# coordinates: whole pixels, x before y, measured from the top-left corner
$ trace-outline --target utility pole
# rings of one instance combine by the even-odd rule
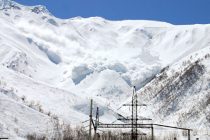
[[[188,130],[188,140],[190,140],[190,130]]]
[[[99,107],[97,107],[96,112],[96,118],[94,126],[94,140],[98,140],[97,129],[98,123],[99,125]]]
[[[125,104],[122,106],[131,106],[131,108],[132,106],[131,119],[127,118],[123,117],[125,118],[121,118],[117,120],[130,120],[131,122],[131,140],[136,140],[138,139],[138,135],[141,135],[138,132],[138,120],[152,120],[150,119],[139,119],[138,116],[138,106],[147,106],[144,104],[138,104],[138,97],[137,95],[135,85],[133,88],[132,96],[132,100],[131,104]]]
[[[91,133],[93,132],[91,132],[92,128],[92,112],[93,100],[91,98],[90,105],[90,109],[89,122],[89,140],[93,140],[92,139]]]
[[[151,133],[151,139],[154,140],[154,128],[152,124]]]
[[[138,113],[137,114],[138,109],[137,108],[138,104],[136,90],[134,85],[133,89],[132,100],[132,128],[131,132],[132,130],[131,135],[131,139],[133,140],[137,140],[138,138],[137,122],[138,120],[137,121],[138,117],[137,115]]]

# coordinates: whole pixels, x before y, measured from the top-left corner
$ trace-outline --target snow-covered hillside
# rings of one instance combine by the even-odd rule
[[[101,121],[110,122],[115,120],[116,113],[129,114],[129,110],[123,108],[119,109],[124,102],[130,102],[133,84],[137,87],[140,101],[147,103],[149,107],[138,110],[145,112],[143,115],[152,118],[154,122],[165,123],[202,130],[210,129],[210,67],[209,63],[210,47],[210,25],[174,25],[164,22],[139,20],[111,21],[98,17],[87,18],[77,17],[69,19],[59,19],[53,16],[45,7],[41,6],[28,7],[9,0],[0,0],[0,94],[0,135],[16,137],[25,137],[29,132],[36,133],[47,131],[47,125],[53,125],[51,116],[55,116],[65,123],[77,125],[88,118],[88,106],[90,97],[94,99],[94,107],[98,106],[102,109],[100,114],[102,119]]]

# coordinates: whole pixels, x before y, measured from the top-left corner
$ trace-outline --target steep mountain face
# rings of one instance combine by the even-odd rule
[[[100,116],[104,122],[109,122],[114,121],[118,112],[125,115],[129,114],[129,110],[121,108],[122,104],[130,101],[132,84],[137,87],[139,97],[139,101],[148,104],[147,108],[141,108],[138,112],[145,112],[141,115],[153,118],[154,122],[164,123],[194,128],[198,130],[210,129],[210,93],[209,91],[210,75],[209,55],[210,51],[210,25],[172,25],[168,23],[153,21],[133,21],[129,20],[123,21],[110,21],[99,17],[85,18],[78,17],[64,20],[56,18],[43,6],[32,6],[34,7],[23,6],[13,1],[7,0],[0,0],[0,78],[0,97],[1,103],[0,111],[5,113],[0,114],[1,121],[0,124],[0,134],[5,135],[9,134],[13,137],[23,137],[30,133],[41,133],[43,129],[47,133],[47,124],[53,126],[52,116],[56,116],[62,121],[67,124],[79,124],[88,118],[88,109],[89,99],[93,97],[95,107],[100,105],[101,111]],[[34,118],[41,121],[39,124],[33,122]],[[14,115],[19,121],[12,122]],[[9,119],[4,120],[5,116]]]
[[[155,76],[151,82],[150,82],[139,91],[139,101],[148,104],[148,107],[145,109],[143,108],[138,111],[143,113],[141,114],[146,116],[151,118],[157,122],[179,126],[185,127],[189,127],[194,129],[194,135],[200,135],[201,139],[209,139],[209,132],[210,122],[209,117],[210,113],[209,102],[209,72],[210,52],[209,54],[210,46],[200,51],[192,54],[177,62],[170,66],[163,69],[162,72]],[[201,135],[206,136],[205,138]]]

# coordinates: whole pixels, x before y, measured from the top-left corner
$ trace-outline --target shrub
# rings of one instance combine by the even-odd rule
[[[29,134],[26,136],[27,140],[45,140],[48,139],[44,136],[38,136],[35,134]]]

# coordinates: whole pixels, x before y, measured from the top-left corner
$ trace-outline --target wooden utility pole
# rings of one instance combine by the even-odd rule
[[[89,120],[90,118],[89,123],[89,140],[92,140],[91,132],[92,134],[91,129],[92,131],[92,112],[93,100],[91,98],[90,105],[90,111]]]

